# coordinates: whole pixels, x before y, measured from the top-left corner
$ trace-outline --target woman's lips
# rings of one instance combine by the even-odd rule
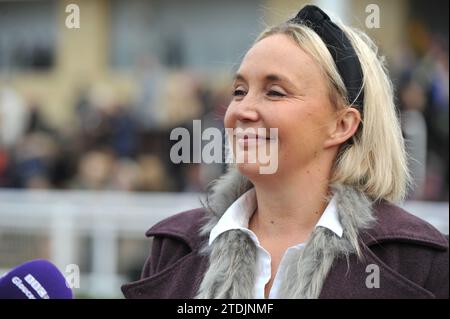
[[[239,146],[244,147],[255,146],[258,144],[269,142],[272,140],[270,137],[263,136],[255,134],[236,134],[236,139],[238,143]]]

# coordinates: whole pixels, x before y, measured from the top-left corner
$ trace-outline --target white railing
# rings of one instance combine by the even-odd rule
[[[149,227],[162,219],[179,212],[200,206],[200,195],[192,193],[136,193],[69,191],[40,191],[0,190],[0,235],[4,232],[19,234],[45,234],[49,236],[50,244],[49,259],[63,271],[70,264],[80,264],[76,252],[83,247],[79,247],[79,235],[87,235],[92,239],[91,264],[91,273],[82,273],[80,288],[74,293],[105,297],[121,297],[120,286],[128,280],[118,275],[118,238],[129,238],[145,240],[144,233]],[[410,212],[426,220],[446,234],[449,230],[449,203],[407,202],[403,206]],[[0,252],[0,268],[4,267],[4,261]],[[0,275],[7,270],[0,269]]]
[[[70,264],[78,264],[77,255],[80,235],[88,235],[92,240],[91,267],[91,273],[81,275],[80,289],[74,292],[92,296],[121,297],[120,286],[128,280],[118,275],[118,238],[133,238],[145,240],[144,232],[152,225],[164,218],[179,212],[200,206],[200,195],[185,193],[130,193],[108,192],[64,191],[19,191],[1,190],[0,195],[0,234],[4,232],[22,234],[48,234],[50,242],[50,253],[48,257],[62,272]],[[3,267],[2,258],[0,254],[0,268]]]

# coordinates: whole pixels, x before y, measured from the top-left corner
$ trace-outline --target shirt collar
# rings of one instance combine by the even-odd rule
[[[248,223],[257,206],[256,199],[256,193],[254,188],[251,188],[237,199],[224,213],[217,223],[210,232],[209,241],[210,246],[214,240],[221,234],[227,231],[238,229],[248,232]],[[331,199],[319,220],[314,227],[324,227],[329,229],[334,232],[337,236],[342,237],[343,231],[342,225],[339,221],[336,204],[336,195],[333,195],[332,199]]]

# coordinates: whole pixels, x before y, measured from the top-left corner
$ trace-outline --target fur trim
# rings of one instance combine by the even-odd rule
[[[324,282],[333,263],[336,258],[347,257],[354,252],[362,259],[362,255],[358,242],[358,235],[361,230],[370,228],[375,220],[371,210],[372,203],[364,194],[348,186],[337,184],[330,185],[333,194],[337,194],[337,207],[339,219],[344,231],[341,239],[328,229],[321,227],[315,228],[304,248],[295,257],[296,262],[289,265],[282,279],[279,298],[318,298]],[[196,297],[201,299],[220,298],[233,299],[237,298],[248,299],[254,298],[255,274],[257,247],[248,235],[238,230],[232,230],[220,235],[212,244],[204,247],[202,253],[209,255],[209,266],[203,279]],[[205,204],[209,213],[207,222],[201,230],[202,234],[207,236],[229,206],[246,191],[252,187],[251,182],[239,173],[235,168],[231,167],[226,174],[216,181]]]
[[[239,198],[240,196],[253,187],[252,183],[245,177],[239,173],[237,169],[230,165],[227,172],[216,180],[213,183],[206,199],[202,204],[210,214],[206,216],[206,222],[199,233],[204,236],[208,236],[213,227],[215,226],[221,217],[231,204]]]

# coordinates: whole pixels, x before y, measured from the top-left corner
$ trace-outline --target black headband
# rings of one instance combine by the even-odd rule
[[[302,24],[314,30],[320,37],[326,45],[335,63],[347,90],[347,95],[348,101],[360,111],[362,116],[364,96],[363,93],[363,74],[358,57],[350,41],[343,31],[334,23],[331,20],[328,15],[316,6],[311,5],[307,5],[299,11],[295,18],[288,21],[290,23]]]

